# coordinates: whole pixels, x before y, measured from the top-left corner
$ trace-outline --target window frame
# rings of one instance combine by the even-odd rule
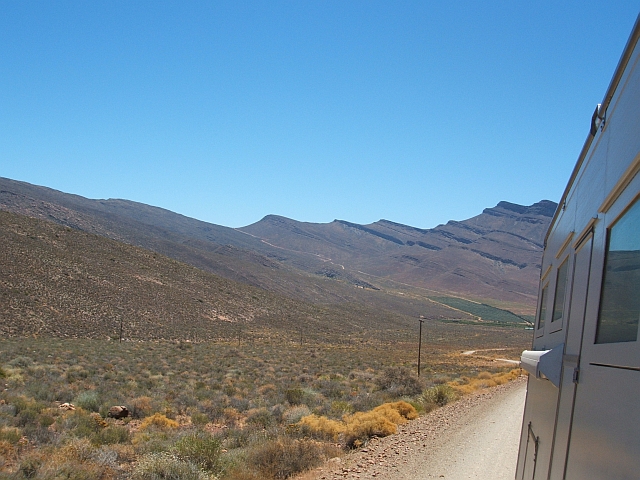
[[[548,310],[549,297],[548,293],[550,284],[548,273],[540,282],[541,287],[539,296],[535,328],[536,337],[544,336],[545,328],[548,323],[547,321],[549,309]]]
[[[603,341],[598,341],[599,334],[601,333],[601,324],[603,312],[604,299],[607,275],[607,268],[609,259],[611,238],[613,230],[631,209],[635,207],[640,208],[640,195],[638,195],[621,210],[621,211],[609,224],[605,230],[605,240],[604,257],[602,265],[601,280],[599,295],[597,315],[595,327],[595,334],[593,340],[594,345],[607,345],[630,344],[634,344],[640,341],[640,317],[636,329],[636,336],[635,340]]]
[[[569,314],[568,310],[569,304],[568,299],[569,293],[571,289],[570,286],[572,270],[570,262],[570,255],[566,254],[559,264],[555,271],[554,287],[553,292],[553,301],[551,311],[551,317],[549,323],[549,333],[553,333],[559,331],[564,327],[565,321]],[[561,316],[555,319],[556,307],[558,304],[559,299],[558,294],[560,276],[560,270],[566,266],[566,276],[565,276],[561,302],[562,304]]]

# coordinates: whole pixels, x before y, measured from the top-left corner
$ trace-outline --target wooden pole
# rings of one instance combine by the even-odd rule
[[[422,330],[422,325],[424,321],[425,320],[421,317],[418,319],[420,323],[419,326],[419,338],[418,359],[418,377],[420,376],[421,358],[421,350]]]

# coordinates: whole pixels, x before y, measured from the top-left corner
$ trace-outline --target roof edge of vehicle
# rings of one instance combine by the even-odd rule
[[[591,129],[583,146],[577,161],[551,222],[545,237],[544,244],[546,245],[548,238],[565,203],[570,190],[586,157],[597,132],[597,127],[606,117],[606,111],[612,99],[637,43],[640,38],[640,14],[639,14],[634,25],[632,32],[626,44],[613,76],[602,102],[603,103],[597,105],[591,120]]]

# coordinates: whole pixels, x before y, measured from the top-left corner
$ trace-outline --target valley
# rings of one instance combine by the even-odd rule
[[[10,478],[147,478],[146,470],[188,478],[217,478],[229,480],[286,478],[393,431],[407,419],[389,412],[398,407],[407,415],[424,414],[467,393],[508,382],[521,374],[511,363],[529,343],[539,259],[545,228],[555,204],[546,201],[527,207],[502,202],[473,219],[420,230],[384,220],[365,226],[337,220],[327,224],[309,224],[271,215],[240,230],[208,224],[161,209],[123,200],[92,200],[6,179],[0,179],[0,382],[0,471]],[[124,405],[132,414],[124,419],[109,418],[109,408]],[[421,377],[416,373],[419,339],[422,359]],[[419,319],[423,324],[422,339],[418,338]]]

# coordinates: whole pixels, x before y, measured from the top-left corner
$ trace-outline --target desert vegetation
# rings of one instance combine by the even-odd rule
[[[290,477],[344,451],[366,444],[370,437],[393,434],[399,424],[446,403],[463,393],[506,381],[511,374],[490,356],[515,357],[529,341],[527,332],[512,322],[480,322],[469,312],[427,299],[421,289],[355,288],[349,282],[309,274],[303,283],[283,266],[263,258],[269,271],[283,269],[282,291],[269,291],[256,285],[226,279],[158,253],[60,225],[0,211],[0,405],[0,479],[158,479],[277,479]],[[421,378],[416,377],[418,316],[424,321]],[[112,414],[114,405],[131,414],[120,418]],[[305,301],[291,297],[291,290],[304,290]],[[482,355],[462,355],[464,351],[482,351]],[[240,263],[234,272],[248,272]]]
[[[198,343],[182,341],[116,341],[89,339],[17,338],[0,341],[0,478],[14,479],[93,478],[269,479],[287,478],[352,448],[364,445],[370,437],[394,433],[397,425],[443,404],[468,391],[504,381],[515,374],[493,365],[489,360],[460,355],[460,349],[428,344],[423,377],[416,378],[414,360],[415,344],[389,344],[386,348],[361,342],[341,344],[306,343],[264,332],[250,341],[233,339]],[[109,418],[109,408],[114,405],[126,406],[131,416],[121,419]]]

